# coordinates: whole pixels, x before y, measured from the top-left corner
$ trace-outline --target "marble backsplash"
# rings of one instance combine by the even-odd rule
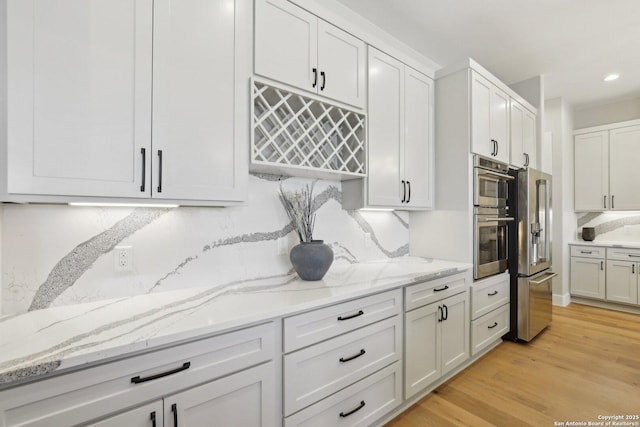
[[[577,217],[577,223],[576,238],[582,241],[582,227],[595,227],[595,241],[633,242],[640,243],[640,212],[595,212],[582,214]]]
[[[199,286],[231,286],[252,280],[294,274],[287,255],[279,254],[280,240],[288,249],[298,242],[278,198],[280,182],[286,190],[294,190],[310,183],[308,179],[279,177],[268,175],[251,175],[249,185],[248,201],[242,206],[223,208],[137,208],[77,207],[62,205],[5,205],[2,221],[2,314],[6,315],[44,308]],[[407,212],[347,211],[341,207],[342,194],[340,181],[316,181],[314,194],[317,211],[314,238],[323,240],[333,248],[336,263],[349,263],[404,256],[409,252],[409,216]],[[124,245],[133,247],[133,270],[124,272],[116,271],[114,247]],[[368,232],[371,238],[369,244],[365,237]]]

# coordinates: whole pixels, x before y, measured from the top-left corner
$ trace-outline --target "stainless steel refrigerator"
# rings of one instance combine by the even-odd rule
[[[512,172],[516,178],[511,201],[516,219],[511,241],[510,254],[511,294],[511,330],[509,335],[511,339],[529,341],[550,324],[552,317],[552,280],[558,275],[552,272],[551,239],[552,198],[551,193],[552,176],[535,169],[530,168]]]

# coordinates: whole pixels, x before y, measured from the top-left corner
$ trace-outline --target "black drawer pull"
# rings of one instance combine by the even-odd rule
[[[131,378],[131,382],[135,384],[141,383],[161,378],[189,369],[190,365],[190,362],[185,362],[182,366],[169,371],[164,372],[146,377],[142,377],[138,376]]]
[[[592,254],[592,251],[580,251],[580,253],[585,254]]]
[[[498,326],[498,324],[499,323],[495,322],[492,324],[494,325],[488,326],[488,329],[492,329]]]
[[[493,296],[494,296],[498,294],[498,292],[496,289],[494,292],[486,294],[490,297]]]
[[[336,319],[339,321],[343,321],[355,318],[363,315],[365,313],[361,310],[359,310],[358,313],[347,316],[340,316]]]
[[[365,401],[364,400],[360,402],[359,406],[347,412],[341,412],[339,415],[344,418],[355,413],[361,409],[366,405]]]
[[[443,286],[445,287],[439,288],[434,288],[433,291],[435,292],[439,292],[449,289],[448,285]]]
[[[636,255],[628,254],[628,257],[636,258],[640,258],[640,255]]]
[[[345,363],[343,362],[347,362],[353,360],[362,356],[366,353],[365,349],[361,349],[359,353],[349,357],[345,358],[340,357],[339,361]]]
[[[154,411],[150,413],[150,419],[152,422],[152,427],[156,427],[156,412]]]

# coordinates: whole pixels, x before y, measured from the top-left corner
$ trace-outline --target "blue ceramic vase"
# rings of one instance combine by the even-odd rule
[[[291,249],[290,256],[290,260],[295,270],[302,280],[311,281],[321,280],[327,272],[333,261],[333,250],[321,240],[313,240],[310,242],[302,242]]]

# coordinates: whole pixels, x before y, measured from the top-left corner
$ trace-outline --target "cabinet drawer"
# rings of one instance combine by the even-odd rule
[[[130,408],[206,381],[221,377],[248,367],[273,359],[275,354],[275,326],[273,322],[263,325],[196,341],[47,379],[0,392],[0,421],[4,415],[6,426],[68,426]],[[172,371],[180,370],[172,374],[145,381],[148,377]],[[144,381],[133,383],[135,376]]]
[[[465,291],[468,286],[466,273],[461,273],[406,287],[405,292],[406,306],[405,310],[409,311],[445,298]]]
[[[635,262],[640,262],[640,249],[620,248],[607,248],[606,253],[607,259],[613,260],[617,260]]]
[[[300,412],[285,419],[285,427],[296,427],[300,426],[311,427],[369,425],[395,408],[402,402],[401,387],[402,366],[400,360],[337,393]]]
[[[503,306],[471,322],[472,326],[471,336],[472,346],[472,355],[476,354],[488,346],[503,335],[509,331],[509,315],[510,311],[508,303]]]
[[[605,247],[583,246],[571,246],[571,256],[590,258],[605,258]]]
[[[400,315],[377,323],[305,349],[284,356],[284,398],[285,416],[293,413],[322,399],[327,396],[340,390],[401,358],[402,329]]]
[[[510,300],[510,280],[509,275],[501,275],[473,283],[471,286],[471,316],[472,320],[476,319],[509,302]]]
[[[351,301],[284,319],[284,351],[287,353],[345,333],[400,313],[402,305],[402,294],[400,289]]]

